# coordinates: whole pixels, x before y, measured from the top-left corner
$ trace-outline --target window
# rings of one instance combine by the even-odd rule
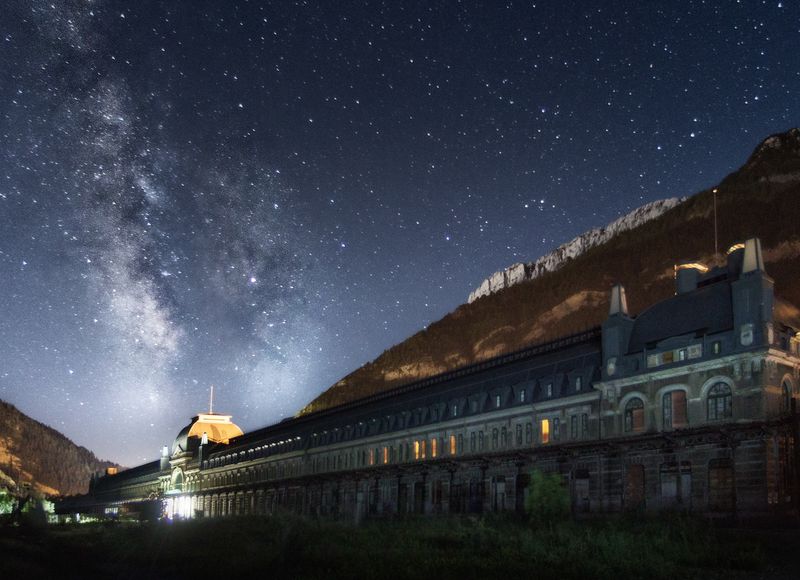
[[[637,397],[629,400],[626,405],[624,413],[624,431],[629,432],[636,433],[644,431],[644,406],[643,401]]]
[[[679,361],[683,361],[687,359],[687,351],[685,348],[683,349],[678,350],[678,359]]]
[[[431,457],[433,458],[437,457],[438,451],[438,441],[436,438],[432,438],[434,439],[431,439]]]
[[[532,425],[531,423],[527,423],[525,428],[526,434],[526,444],[532,444]]]
[[[470,450],[471,452],[475,452],[476,448],[476,434],[477,433],[473,432],[470,435]]]
[[[496,449],[498,446],[498,429],[494,428],[492,432],[492,449]]]
[[[553,391],[553,387],[552,383],[548,383],[545,389],[546,397],[551,399]]]
[[[783,380],[781,388],[781,395],[782,399],[781,404],[781,409],[783,412],[787,412],[791,410],[792,391],[793,391],[791,383],[787,380]]]
[[[521,446],[523,442],[522,428],[522,424],[517,424],[515,429],[516,431],[516,444],[517,446]]]
[[[541,436],[540,439],[542,444],[547,444],[550,440],[550,422],[547,418],[540,421],[540,432]]]
[[[424,439],[420,441],[420,454],[422,459],[425,459],[427,455],[427,448],[426,450],[427,443]]]
[[[461,453],[463,453],[464,447],[464,438],[462,434],[458,434],[458,440],[457,451]]]
[[[577,377],[575,380],[575,388],[576,392],[581,390],[582,386],[582,379],[581,377]]]
[[[478,447],[480,451],[484,451],[484,434],[482,430],[478,432]]]
[[[369,449],[369,466],[374,465],[375,461],[375,454],[374,449]]]
[[[707,420],[712,421],[727,419],[732,416],[732,395],[730,387],[725,382],[718,382],[713,385],[708,392],[707,403]]]
[[[686,392],[682,390],[674,390],[664,394],[662,400],[662,407],[663,429],[677,428],[686,426],[687,422]]]
[[[456,455],[457,453],[457,443],[456,436],[454,435],[450,435],[449,440],[449,451],[450,455]]]
[[[586,438],[589,433],[589,429],[588,414],[584,412],[581,416],[581,437]]]
[[[570,435],[572,439],[578,439],[578,416],[573,414],[570,418]]]
[[[519,399],[520,403],[524,403],[525,401],[526,396],[526,392],[523,388],[519,393]]]
[[[501,447],[503,448],[507,448],[508,446],[509,440],[508,435],[508,431],[506,427],[502,427],[501,430]]]
[[[496,395],[495,400],[495,407],[498,408],[500,407],[501,403],[501,397],[500,395]]]
[[[558,418],[554,418],[552,422],[552,436],[554,440],[559,440],[560,438],[560,419]]]
[[[712,353],[716,355],[721,353],[721,341],[714,341],[712,344]]]
[[[388,465],[389,461],[389,447],[384,445],[383,450],[383,463]]]
[[[458,415],[458,407],[457,405],[453,405],[452,408],[452,415],[453,417],[457,417]]]
[[[732,512],[735,505],[735,488],[733,466],[731,459],[715,459],[710,461],[708,475],[708,506],[710,510],[720,512]]]
[[[421,457],[420,442],[418,441],[414,441],[413,445],[414,453],[414,459],[418,461]]]

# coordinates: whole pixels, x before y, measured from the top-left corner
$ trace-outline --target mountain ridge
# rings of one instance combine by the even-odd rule
[[[789,304],[800,304],[800,237],[795,224],[800,222],[800,128],[771,135],[757,145],[742,167],[723,178],[718,185],[697,192],[651,219],[646,220],[605,240],[540,276],[509,285],[463,305],[344,377],[309,403],[297,415],[311,413],[531,345],[600,325],[606,314],[608,290],[616,281],[626,285],[631,312],[636,313],[673,293],[674,265],[685,260],[700,260],[712,264],[722,262],[721,252],[716,253],[713,220],[715,200],[719,230],[719,250],[754,235],[762,239],[769,273],[776,281],[776,294],[784,299],[780,308],[795,308]]]

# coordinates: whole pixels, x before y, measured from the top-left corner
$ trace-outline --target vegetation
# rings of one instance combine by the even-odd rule
[[[557,473],[544,473],[539,470],[532,470],[531,475],[531,481],[530,492],[526,498],[526,512],[534,526],[543,525],[551,526],[568,518],[570,514],[570,499],[568,490],[564,487],[562,477]]]
[[[523,521],[505,518],[423,519],[371,522],[357,527],[335,522],[319,522],[285,516],[268,518],[208,520],[136,526],[101,524],[39,528],[0,528],[0,562],[6,577],[155,578],[221,577],[320,578],[461,578],[538,577],[544,570],[549,578],[654,578],[735,576],[734,571],[765,572],[765,549],[755,533],[742,536],[720,532],[692,520],[648,521],[609,521],[575,524],[568,521],[548,527],[529,526]]]
[[[30,481],[35,487],[45,492],[57,491],[64,495],[83,493],[87,491],[92,474],[116,464],[100,460],[86,448],[78,446],[56,430],[30,418],[11,405],[0,400],[0,484],[3,480],[2,474],[14,481],[17,486]]]
[[[713,191],[708,188],[652,221],[624,233],[572,260],[557,271],[462,306],[348,375],[311,402],[302,413],[317,411],[485,359],[598,326],[606,317],[608,292],[615,281],[624,283],[632,314],[673,295],[673,266],[678,260],[699,259],[709,264],[722,258],[714,257]],[[800,236],[796,225],[800,222],[800,181],[786,177],[800,174],[800,133],[796,130],[777,137],[782,147],[760,146],[741,169],[725,178],[718,187],[717,206],[720,251],[755,235],[761,238],[769,273],[776,281],[776,294],[794,305],[800,305]]]

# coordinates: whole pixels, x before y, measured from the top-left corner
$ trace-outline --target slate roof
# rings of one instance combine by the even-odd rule
[[[730,281],[724,280],[684,294],[680,294],[654,305],[640,314],[635,321],[629,344],[628,354],[640,352],[647,346],[670,337],[680,336],[693,333],[710,334],[727,331],[733,329],[733,313]]]

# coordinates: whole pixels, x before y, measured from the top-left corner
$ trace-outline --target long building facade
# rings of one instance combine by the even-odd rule
[[[533,469],[561,474],[576,514],[675,509],[722,517],[796,516],[800,511],[800,324],[789,306],[774,297],[773,283],[765,271],[759,240],[753,239],[730,248],[726,265],[709,270],[701,264],[683,264],[675,268],[676,294],[634,317],[629,316],[623,287],[612,288],[608,319],[599,328],[489,360],[330,409],[297,417],[243,435],[226,415],[202,414],[195,417],[157,461],[93,479],[89,495],[63,500],[56,509],[64,514],[189,518],[290,512],[352,520],[408,514],[504,512],[523,510]]]

